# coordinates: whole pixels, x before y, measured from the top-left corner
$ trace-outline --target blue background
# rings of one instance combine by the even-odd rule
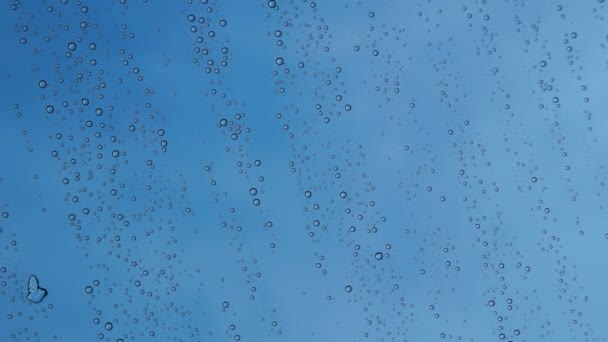
[[[105,1],[10,1],[1,12],[0,138],[0,341],[606,341],[606,257],[608,240],[606,190],[606,97],[608,28],[604,0],[574,1],[291,1],[135,0]],[[48,295],[39,305],[26,300],[28,276],[35,274]]]

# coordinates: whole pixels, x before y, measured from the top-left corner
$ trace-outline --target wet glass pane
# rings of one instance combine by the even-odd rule
[[[601,0],[530,1],[520,0],[326,0],[105,0],[7,0],[1,10],[0,109],[0,341],[322,341],[605,341],[608,336],[604,262],[608,256],[607,141],[608,4]]]

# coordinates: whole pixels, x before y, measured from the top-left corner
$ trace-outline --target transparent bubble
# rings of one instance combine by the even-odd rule
[[[352,293],[352,287],[351,285],[347,285],[346,287],[345,285],[345,291],[350,293],[351,291]]]
[[[106,324],[105,322],[104,328],[109,331],[113,329],[113,324],[111,322],[107,322]]]
[[[40,80],[38,83],[38,85],[39,87],[44,89],[45,88],[46,88],[48,84],[47,85],[47,81],[43,80]]]
[[[374,256],[376,260],[382,260],[384,256],[382,252],[376,252]]]
[[[70,51],[72,51],[76,50],[77,46],[76,43],[72,42],[69,42],[67,46]]]
[[[45,109],[47,113],[51,114],[52,113],[54,112],[54,107],[51,105],[47,105]]]
[[[283,65],[284,63],[284,59],[281,57],[277,57],[275,61],[277,65]]]

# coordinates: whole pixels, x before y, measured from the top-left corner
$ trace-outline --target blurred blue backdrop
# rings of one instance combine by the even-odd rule
[[[574,1],[355,1],[269,0],[256,1],[67,0],[9,1],[1,12],[0,133],[0,341],[604,341],[608,337],[604,262],[608,252],[606,172],[606,97],[608,27],[604,0]]]

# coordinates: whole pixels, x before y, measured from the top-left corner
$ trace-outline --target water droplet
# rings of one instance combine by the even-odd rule
[[[27,300],[35,304],[41,303],[48,294],[47,290],[39,286],[38,278],[34,275],[30,275],[28,281],[27,294],[26,296]]]

